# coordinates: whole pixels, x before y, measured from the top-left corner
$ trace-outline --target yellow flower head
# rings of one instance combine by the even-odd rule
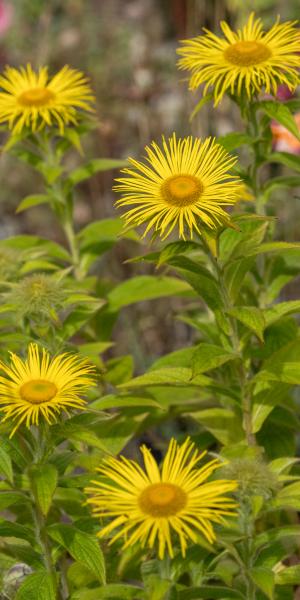
[[[228,172],[236,162],[236,158],[230,155],[218,144],[209,137],[203,142],[198,138],[189,137],[177,140],[175,133],[168,140],[162,139],[162,149],[154,142],[147,148],[146,163],[129,158],[133,169],[124,168],[122,172],[129,176],[117,179],[118,185],[114,186],[114,190],[121,192],[124,196],[115,203],[120,206],[133,206],[124,215],[126,224],[138,225],[148,222],[144,235],[152,228],[164,239],[178,226],[179,236],[185,239],[187,230],[193,237],[193,231],[201,232],[201,222],[213,229],[230,223],[229,216],[222,206],[234,204],[239,198],[240,180]]]
[[[86,488],[86,493],[92,495],[88,500],[95,515],[99,517],[113,516],[113,521],[98,533],[101,538],[115,529],[120,528],[109,543],[112,543],[121,537],[125,537],[124,549],[137,542],[152,549],[158,538],[159,557],[163,558],[166,550],[173,558],[172,532],[179,537],[182,554],[185,555],[188,539],[197,542],[197,532],[205,536],[211,544],[216,538],[213,528],[213,523],[224,523],[223,515],[234,515],[233,509],[237,504],[225,494],[236,489],[237,485],[235,481],[223,480],[205,481],[221,464],[216,458],[199,468],[198,463],[207,452],[199,453],[188,437],[181,447],[172,439],[160,470],[150,451],[144,446],[140,449],[143,455],[145,471],[137,463],[122,456],[118,459],[110,457],[98,470],[108,481],[92,481],[93,486]]]
[[[264,32],[262,22],[252,13],[244,27],[236,32],[232,31],[228,24],[224,20],[220,23],[224,37],[219,37],[205,28],[205,35],[183,41],[183,46],[177,51],[182,57],[179,61],[179,68],[191,71],[190,89],[195,89],[205,82],[204,96],[210,87],[214,87],[215,106],[219,103],[226,92],[240,96],[244,89],[249,98],[254,94],[259,92],[264,88],[266,92],[276,94],[278,85],[283,84],[287,85],[290,90],[294,90],[299,81],[300,53],[300,37],[299,30],[295,26],[297,22],[280,23],[278,19],[269,31]]]
[[[87,80],[82,73],[65,66],[50,80],[47,67],[42,67],[35,73],[29,63],[26,67],[22,67],[18,70],[7,66],[4,73],[0,78],[0,87],[4,91],[0,91],[0,123],[7,122],[9,127],[15,134],[19,134],[25,126],[33,132],[45,126],[58,126],[62,134],[66,124],[77,124],[78,109],[92,111],[91,104],[94,100],[92,92]]]
[[[41,356],[37,344],[31,343],[28,348],[28,359],[23,360],[13,353],[10,353],[12,365],[8,366],[1,362],[0,369],[6,376],[0,376],[0,409],[4,414],[3,422],[9,420],[16,424],[11,433],[10,438],[24,421],[29,428],[31,424],[38,425],[40,416],[44,418],[49,424],[56,420],[56,415],[62,411],[68,412],[70,408],[82,408],[86,402],[80,398],[80,394],[84,393],[88,387],[94,385],[93,373],[94,369],[85,359],[66,353],[58,355],[52,359],[47,351],[43,348]]]

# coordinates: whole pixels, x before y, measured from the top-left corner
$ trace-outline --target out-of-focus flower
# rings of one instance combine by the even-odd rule
[[[6,32],[10,27],[12,23],[13,17],[13,7],[11,3],[5,2],[2,0],[0,0],[0,35],[4,35]]]
[[[144,235],[152,228],[164,239],[178,226],[179,236],[185,239],[187,231],[192,238],[193,230],[201,234],[201,223],[213,229],[230,224],[230,218],[223,206],[235,204],[240,198],[240,179],[229,172],[236,162],[236,158],[228,154],[223,147],[210,138],[202,141],[198,138],[189,137],[177,140],[175,133],[167,140],[163,137],[162,149],[154,142],[145,149],[147,153],[146,163],[129,158],[133,169],[124,168],[121,172],[129,176],[117,179],[118,184],[113,189],[124,194],[117,202],[118,206],[133,206],[124,215],[126,224],[138,225],[148,222]]]
[[[93,366],[76,354],[60,354],[51,359],[50,355],[43,347],[41,355],[37,344],[30,343],[28,349],[28,358],[24,361],[14,353],[10,353],[11,359],[11,366],[0,362],[0,371],[4,372],[5,376],[0,375],[0,409],[4,414],[2,421],[12,421],[14,426],[10,435],[11,438],[20,425],[25,421],[26,426],[38,425],[40,417],[44,418],[49,424],[56,420],[56,416],[62,411],[68,412],[71,408],[82,409],[86,402],[79,396],[94,384]]]
[[[25,67],[15,68],[7,67],[0,79],[0,87],[4,91],[0,91],[0,123],[7,123],[8,127],[16,134],[20,133],[26,127],[34,132],[46,125],[59,127],[61,134],[64,130],[65,125],[77,123],[79,110],[91,111],[94,98],[88,81],[81,72],[65,66],[50,80],[47,67],[41,67],[36,73],[29,64]]]
[[[252,13],[244,27],[234,32],[225,21],[221,22],[221,28],[225,37],[219,37],[208,30],[204,29],[205,35],[182,41],[183,45],[177,52],[183,57],[179,60],[179,68],[191,71],[190,89],[194,89],[205,83],[204,96],[210,87],[214,88],[215,106],[219,103],[226,92],[240,96],[245,91],[249,99],[264,88],[266,93],[272,93],[276,95],[279,84],[284,84],[292,91],[296,88],[299,78],[299,63],[300,41],[299,31],[296,27],[296,22],[280,23],[278,19],[271,29],[265,33],[262,29],[262,22]]]
[[[113,521],[98,533],[101,538],[120,526],[119,531],[115,534],[110,543],[122,537],[126,538],[124,548],[131,546],[136,542],[152,548],[158,538],[158,550],[159,558],[163,558],[166,551],[173,558],[172,532],[178,535],[183,556],[185,555],[188,540],[197,541],[197,532],[201,533],[211,544],[216,538],[213,527],[213,523],[223,523],[223,515],[235,515],[232,510],[238,505],[226,494],[236,489],[237,483],[232,480],[223,480],[207,481],[213,472],[223,464],[216,458],[199,468],[198,464],[207,452],[199,453],[188,437],[181,447],[172,439],[160,470],[150,451],[143,445],[141,449],[145,466],[145,471],[137,463],[122,456],[118,459],[109,457],[98,470],[101,475],[106,477],[108,481],[92,481],[93,486],[86,488],[86,493],[91,495],[88,501],[95,515],[100,517],[113,516]]]
[[[285,85],[279,85],[277,91],[276,98],[280,101],[286,101],[290,99],[294,96],[293,92]],[[299,60],[299,65],[300,63],[300,58]]]
[[[273,138],[273,146],[276,151],[284,152],[288,152],[294,154],[300,154],[300,142],[293,134],[280,124],[275,121],[271,122],[271,127]],[[300,132],[300,113],[297,113],[294,117],[297,124]]]

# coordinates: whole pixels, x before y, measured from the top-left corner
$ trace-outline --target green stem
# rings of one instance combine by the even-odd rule
[[[66,195],[62,179],[60,175],[54,182],[50,183],[45,179],[47,191],[52,190],[54,199],[51,205],[52,209],[64,232],[69,248],[72,259],[72,263],[74,270],[75,279],[82,279],[83,275],[80,263],[80,257],[79,246],[76,235],[74,226],[73,205],[73,199],[71,191]],[[52,167],[56,167],[61,168],[61,160],[55,151],[52,144],[51,139],[36,137],[37,141],[38,147],[46,164]]]
[[[82,275],[80,267],[80,257],[78,244],[75,231],[73,225],[73,219],[68,219],[62,223],[62,227],[64,231],[69,247],[72,258],[72,262],[73,264],[75,277],[78,279],[82,279]]]
[[[241,516],[241,528],[244,535],[243,550],[244,578],[245,578],[247,593],[247,600],[256,600],[256,587],[251,577],[250,572],[253,566],[253,540],[254,530],[252,516],[251,512],[251,508],[246,501],[246,503],[241,503],[240,518]]]
[[[55,566],[52,560],[51,548],[49,540],[46,529],[46,520],[39,507],[37,499],[33,490],[32,492],[34,501],[32,506],[32,510],[33,518],[35,525],[36,535],[37,541],[40,546],[42,550],[44,563],[46,569],[52,581],[54,590],[57,590],[57,578]],[[59,591],[57,593],[57,600],[61,600],[61,595]]]
[[[229,312],[232,307],[232,305],[224,277],[223,269],[221,267],[217,259],[212,254],[207,246],[205,246],[206,252],[209,257],[217,278],[222,294],[224,300],[225,310],[228,315],[228,321],[230,328],[230,335],[229,335],[234,352],[240,356],[240,360],[236,367],[236,373],[239,384],[241,396],[241,401],[243,416],[243,427],[248,445],[252,446],[256,444],[255,436],[252,430],[252,416],[251,412],[252,406],[252,399],[249,384],[249,374],[242,357],[236,319],[230,316]]]

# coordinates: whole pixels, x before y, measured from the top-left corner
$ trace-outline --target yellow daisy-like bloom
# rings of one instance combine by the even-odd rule
[[[239,199],[240,183],[239,178],[230,174],[229,170],[236,162],[236,158],[228,154],[223,147],[209,137],[203,142],[198,138],[189,137],[177,140],[175,133],[167,141],[162,137],[163,150],[154,142],[145,149],[147,153],[146,163],[129,158],[129,161],[134,169],[125,168],[121,171],[130,177],[116,179],[118,183],[113,189],[123,193],[123,197],[116,202],[117,206],[137,205],[124,214],[126,225],[138,225],[149,221],[143,236],[153,227],[164,240],[178,224],[179,236],[185,239],[188,229],[192,238],[194,230],[201,234],[201,222],[214,230],[221,225],[231,224],[229,216],[222,206],[232,205]]]
[[[85,360],[75,355],[65,353],[58,355],[52,359],[44,348],[41,355],[37,344],[31,343],[28,348],[27,360],[23,360],[14,353],[10,353],[11,359],[10,367],[0,361],[0,371],[4,372],[6,376],[0,376],[0,409],[4,414],[3,422],[9,420],[16,423],[11,433],[10,438],[24,421],[29,428],[31,424],[38,425],[40,416],[44,418],[49,424],[56,420],[56,415],[62,411],[68,412],[70,408],[81,409],[86,403],[79,395],[86,391],[88,387],[94,385],[93,372],[95,368]]]
[[[18,70],[7,66],[4,73],[0,78],[0,87],[4,91],[0,91],[0,123],[6,122],[14,134],[18,134],[26,127],[33,132],[45,126],[58,126],[61,133],[63,133],[65,125],[77,123],[78,109],[92,111],[91,103],[95,100],[87,80],[81,72],[64,66],[53,78],[49,78],[47,67],[42,67],[35,73],[29,63],[26,67],[22,67]]]
[[[87,502],[91,504],[93,512],[98,517],[113,516],[113,521],[99,532],[100,537],[105,536],[115,529],[121,527],[109,543],[112,543],[121,537],[125,537],[124,549],[138,542],[152,548],[158,539],[158,556],[163,559],[166,549],[170,557],[174,556],[172,540],[172,532],[179,537],[182,554],[185,555],[188,538],[197,543],[197,532],[201,533],[211,544],[216,538],[212,523],[224,523],[223,515],[235,515],[232,509],[236,507],[236,503],[224,494],[236,490],[237,482],[228,480],[218,480],[209,482],[205,480],[222,464],[216,458],[199,468],[198,463],[207,452],[199,453],[188,437],[181,447],[172,439],[160,470],[150,451],[145,446],[141,447],[145,467],[145,471],[135,462],[122,456],[118,459],[110,457],[98,470],[100,474],[108,478],[108,482],[100,481],[92,481],[93,486],[86,488],[86,493],[91,495]]]
[[[183,57],[179,61],[179,68],[192,71],[190,83],[190,89],[195,89],[205,82],[204,95],[206,95],[210,85],[214,87],[215,106],[219,103],[226,91],[240,96],[244,88],[249,98],[255,93],[259,92],[264,88],[266,92],[276,94],[278,85],[285,84],[290,90],[294,90],[299,82],[300,52],[300,37],[299,30],[295,26],[298,21],[279,23],[279,18],[268,32],[264,32],[262,22],[252,13],[244,27],[236,32],[232,31],[228,24],[222,20],[220,25],[225,37],[219,37],[205,28],[205,35],[183,41],[183,46],[177,52]]]

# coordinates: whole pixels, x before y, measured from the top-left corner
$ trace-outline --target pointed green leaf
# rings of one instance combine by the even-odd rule
[[[256,307],[250,306],[238,306],[227,311],[229,314],[241,322],[245,325],[256,334],[261,341],[263,341],[263,334],[266,324],[263,311]]]
[[[40,205],[45,203],[49,203],[50,199],[49,195],[43,194],[37,194],[33,195],[30,195],[25,197],[18,206],[16,210],[17,214],[29,208]]]
[[[257,104],[257,108],[264,111],[270,118],[276,120],[287,129],[300,141],[300,135],[298,126],[296,122],[292,113],[286,104],[283,104],[275,101],[267,100],[268,101],[263,101]]]
[[[59,544],[66,548],[67,550],[75,560],[84,564],[95,576],[102,584],[105,584],[105,566],[104,559],[97,537],[90,534],[85,533],[71,525],[56,524],[49,526],[48,531],[49,535]]]
[[[190,121],[192,121],[194,117],[198,114],[204,105],[213,99],[213,94],[209,93],[208,93],[200,99],[200,100],[196,105],[193,110],[190,116]]]
[[[108,294],[109,308],[112,311],[117,311],[123,307],[137,302],[169,296],[191,294],[191,287],[185,282],[176,278],[164,276],[155,276],[145,275],[143,276],[137,276],[125,281],[118,285]]]
[[[230,152],[243,145],[247,145],[253,143],[253,139],[248,135],[244,133],[240,132],[232,132],[218,138],[218,143],[222,145],[228,152]]]
[[[141,587],[130,585],[120,584],[116,583],[112,583],[100,588],[94,589],[83,589],[75,591],[71,596],[71,600],[141,600]]]
[[[51,505],[53,495],[55,491],[57,484],[57,471],[54,465],[50,464],[44,464],[40,465],[31,467],[30,472],[30,476],[32,488],[35,496],[39,505],[40,509],[44,515],[47,515]]]
[[[276,572],[275,577],[275,583],[278,585],[300,585],[300,565],[296,565],[288,567],[282,569],[282,570]]]
[[[212,600],[216,599],[223,600],[227,600],[236,599],[245,600],[244,595],[240,592],[231,588],[219,586],[211,585],[206,586],[202,586],[195,588],[185,589],[178,592],[178,600]]]
[[[236,443],[243,439],[243,429],[241,421],[233,411],[225,408],[220,408],[216,407],[203,410],[193,413],[193,418],[203,425],[209,432],[213,434],[218,441],[225,445],[229,444]]]
[[[286,315],[296,313],[300,313],[300,300],[296,300],[294,301],[289,301],[283,302],[276,304],[270,308],[264,310],[264,317],[266,322],[266,326],[270,325],[282,317]]]
[[[4,446],[0,446],[0,474],[4,476],[8,481],[12,482],[13,480],[13,475],[12,462],[10,456],[7,451],[2,447]]]
[[[298,155],[291,154],[290,152],[274,152],[268,157],[268,161],[271,162],[278,162],[285,165],[286,166],[299,172],[300,172],[300,156]]]
[[[37,572],[29,575],[28,575],[25,580],[21,585],[15,597],[15,600],[56,600],[56,594],[52,578],[45,570],[41,570]]]
[[[68,176],[68,180],[71,185],[75,185],[83,181],[100,172],[121,168],[127,165],[127,161],[123,159],[108,159],[103,158],[99,159],[94,159],[89,161],[89,162],[75,170]]]
[[[238,358],[238,355],[228,351],[221,347],[212,344],[202,343],[195,348],[192,359],[192,363],[193,377],[199,374],[216,368],[227,362]]]
[[[154,386],[165,386],[190,385],[203,386],[208,385],[211,381],[208,377],[201,375],[193,376],[192,370],[188,368],[172,367],[159,369],[156,369],[145,374],[134,378],[129,381],[118,386],[120,389],[127,388],[149,387]]]
[[[264,592],[269,600],[274,600],[274,587],[275,583],[274,578],[274,574],[271,569],[269,569],[262,567],[254,567],[250,570],[250,574],[253,581],[260,590]]]

